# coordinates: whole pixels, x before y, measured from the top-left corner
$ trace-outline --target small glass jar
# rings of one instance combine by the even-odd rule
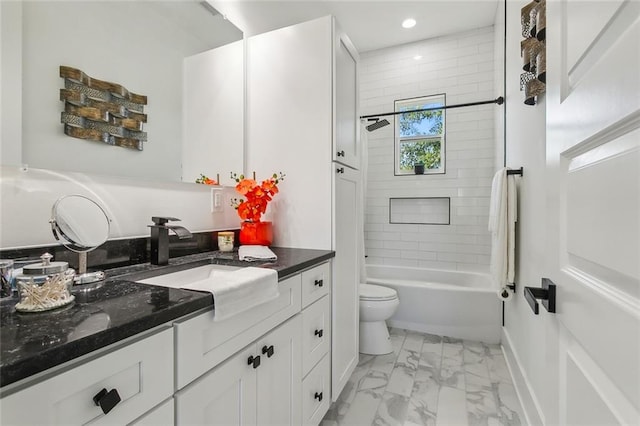
[[[13,277],[13,260],[7,259],[0,259],[0,299],[8,298],[13,296],[15,285],[14,283],[15,281]]]
[[[220,251],[225,252],[229,252],[233,251],[234,245],[234,232],[224,231],[226,232],[218,232],[218,247]]]
[[[51,262],[52,254],[46,253],[41,257],[42,263],[27,265],[23,267],[23,273],[16,277],[16,283],[21,301],[16,306],[16,311],[27,312],[39,312],[54,309],[68,304],[74,301],[74,297],[71,293],[75,271],[68,267],[68,262]]]

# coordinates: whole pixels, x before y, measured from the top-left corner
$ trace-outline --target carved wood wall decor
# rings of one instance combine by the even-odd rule
[[[60,75],[64,80],[65,88],[60,90],[60,100],[64,102],[64,110],[61,114],[61,121],[64,125],[64,133],[72,137],[96,141],[119,146],[143,151],[143,142],[147,141],[147,133],[142,131],[143,123],[147,123],[147,116],[144,112],[144,107],[147,103],[147,96],[135,94],[118,84],[95,79],[90,77],[80,70],[65,66],[60,66]]]
[[[521,9],[521,17],[522,35],[525,39],[521,43],[521,54],[523,61],[523,70],[526,71],[520,75],[520,91],[525,90],[525,98],[524,103],[528,105],[536,105],[538,96],[545,92],[546,88],[546,0],[533,0]]]

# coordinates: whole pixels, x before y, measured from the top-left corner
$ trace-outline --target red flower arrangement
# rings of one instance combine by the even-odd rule
[[[238,183],[235,188],[237,192],[244,196],[247,199],[232,199],[232,204],[236,209],[240,218],[244,221],[259,222],[273,196],[279,192],[277,186],[286,176],[282,173],[276,174],[275,172],[271,177],[265,180],[259,185],[255,179],[244,178],[244,175],[238,175],[232,172],[230,177]]]

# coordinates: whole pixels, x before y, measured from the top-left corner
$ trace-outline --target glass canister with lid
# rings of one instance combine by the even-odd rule
[[[17,311],[26,312],[38,312],[45,311],[61,307],[73,302],[74,297],[71,293],[75,271],[68,267],[68,262],[51,262],[53,255],[46,253],[41,256],[42,262],[34,264],[27,265],[23,267],[23,273],[16,277],[16,283],[21,301],[15,305]]]

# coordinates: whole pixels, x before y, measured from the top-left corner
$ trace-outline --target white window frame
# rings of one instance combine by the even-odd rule
[[[424,175],[439,174],[446,174],[446,168],[446,110],[443,110],[443,121],[442,132],[437,134],[414,136],[400,136],[400,116],[399,114],[394,117],[394,124],[395,128],[394,139],[394,175],[399,176],[415,175],[414,170],[400,170],[400,146],[403,141],[410,141],[420,139],[440,139],[440,167],[432,169],[424,169]],[[446,98],[445,94],[438,94],[398,100],[394,101],[394,111],[398,112],[403,108],[408,106],[414,109],[423,109],[425,104],[436,104],[440,103],[446,107]]]

